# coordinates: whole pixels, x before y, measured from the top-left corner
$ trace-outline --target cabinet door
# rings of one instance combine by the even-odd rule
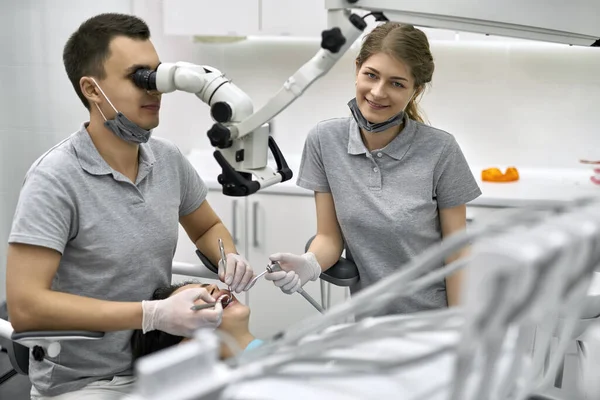
[[[260,0],[261,10],[260,31],[261,35],[278,36],[317,37],[321,37],[321,32],[327,28],[327,14],[325,9],[324,0]]]
[[[307,240],[316,233],[316,215],[314,198],[310,196],[276,195],[272,194],[256,194],[248,197],[248,241],[250,260],[256,272],[264,271],[269,262],[269,255],[278,252],[287,252],[302,255]],[[267,338],[307,318],[318,315],[318,311],[299,294],[287,295],[269,281],[260,279],[250,292],[250,304],[251,308],[250,331],[258,337]],[[306,283],[303,289],[316,300],[321,303],[320,281]],[[332,304],[344,300],[345,288],[332,287]]]
[[[246,199],[242,197],[235,197],[225,196],[220,190],[209,190],[207,197],[209,203],[231,234],[238,251],[243,254],[247,253],[246,216]]]
[[[259,31],[259,0],[222,0],[218,1],[206,0],[169,0],[163,2],[163,27],[165,35],[181,35],[192,36],[196,35],[219,36],[240,36],[257,35]]]

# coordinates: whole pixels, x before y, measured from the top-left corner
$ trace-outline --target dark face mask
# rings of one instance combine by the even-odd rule
[[[364,117],[357,104],[356,98],[354,98],[347,103],[355,120],[359,126],[361,128],[368,132],[378,133],[386,130],[392,127],[400,125],[403,121],[406,114],[404,110],[401,111],[387,120],[383,122],[377,123],[371,123]],[[413,93],[407,104],[409,104],[415,94]]]
[[[149,139],[152,133],[152,130],[147,130],[140,127],[131,121],[123,114],[117,110],[94,79],[92,79],[104,97],[115,111],[116,115],[114,119],[108,120],[100,109],[97,103],[96,106],[105,120],[104,125],[118,137],[128,142],[139,144],[148,142]]]

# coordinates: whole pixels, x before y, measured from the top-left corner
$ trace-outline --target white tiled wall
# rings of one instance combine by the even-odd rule
[[[472,165],[512,164],[517,166],[552,167],[577,167],[578,158],[600,158],[600,136],[597,132],[600,121],[600,49],[497,40],[477,42],[480,36],[468,35],[440,34],[431,31],[436,70],[432,86],[423,99],[422,103],[431,124],[454,133]],[[0,18],[0,240],[0,299],[4,297],[4,280],[5,244],[22,176],[33,160],[46,149],[78,128],[87,115],[66,77],[61,61],[62,48],[68,36],[86,17],[105,11],[134,12],[146,19],[152,30],[154,43],[163,61],[187,61],[214,66],[224,72],[254,99],[256,108],[262,106],[300,66],[314,55],[318,48],[317,40],[252,40],[226,45],[199,44],[186,37],[163,37],[160,0],[3,0]],[[346,104],[354,90],[353,52],[349,52],[325,77],[313,85],[302,97],[275,119],[275,137],[285,153],[290,156],[300,153],[307,131],[320,120],[349,114]],[[164,96],[161,123],[155,134],[172,139],[185,152],[195,148],[210,149],[206,131],[212,125],[207,106],[190,94],[175,93]]]

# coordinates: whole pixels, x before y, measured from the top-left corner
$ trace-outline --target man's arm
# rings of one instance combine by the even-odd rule
[[[52,281],[57,271],[61,256],[60,252],[44,247],[13,243],[8,246],[7,269],[7,304],[11,323],[16,332],[39,330],[69,330],[108,331],[139,329],[142,325],[142,302],[112,302],[83,297],[51,290]]]
[[[206,199],[196,210],[189,214],[180,218],[180,222],[189,237],[199,250],[211,260],[216,267],[220,259],[220,252],[218,246],[218,240],[220,237],[223,241],[225,253],[238,253],[233,241],[232,236],[212,208]]]
[[[440,220],[443,239],[466,228],[466,205],[459,206],[440,210]],[[446,286],[448,305],[455,306],[460,304],[460,298],[463,280],[463,270],[459,270],[446,278]],[[447,265],[460,258],[465,257],[468,253],[469,249],[465,247],[446,259]]]

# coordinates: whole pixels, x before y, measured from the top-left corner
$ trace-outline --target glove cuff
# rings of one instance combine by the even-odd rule
[[[144,334],[157,328],[154,325],[155,316],[156,312],[156,309],[158,305],[158,300],[154,300],[152,301],[142,301],[142,313],[143,311],[142,320],[142,330]]]
[[[307,262],[307,263],[311,268],[312,275],[309,280],[314,281],[315,281],[319,278],[322,271],[321,267],[317,260],[315,255],[311,252],[307,252],[302,256]]]

